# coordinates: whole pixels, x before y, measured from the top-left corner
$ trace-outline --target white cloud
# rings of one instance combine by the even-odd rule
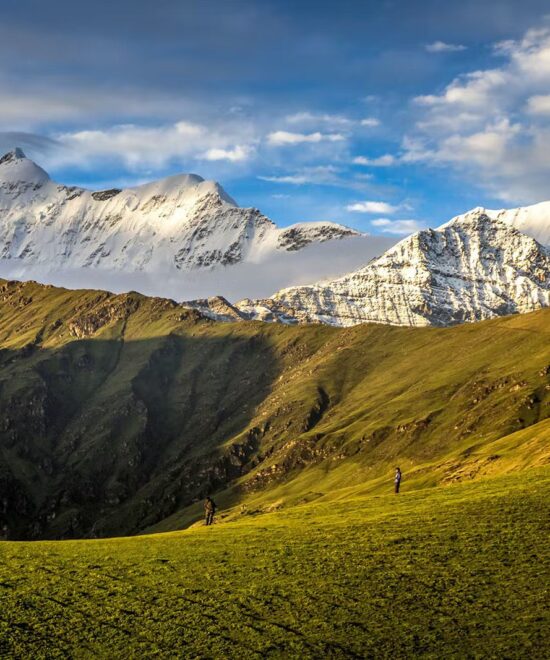
[[[238,145],[230,149],[212,148],[206,151],[202,157],[207,160],[213,161],[226,160],[232,162],[247,160],[251,156],[254,151],[253,147],[249,145]]]
[[[304,111],[289,115],[285,118],[288,123],[295,124],[327,123],[335,125],[348,126],[353,124],[355,121],[342,115],[323,113],[315,113]]]
[[[461,75],[454,79],[441,94],[418,97],[414,100],[419,113],[414,132],[404,138],[401,162],[425,162],[434,166],[452,167],[494,196],[510,203],[519,204],[530,203],[549,198],[548,181],[550,177],[550,103],[550,27],[528,31],[521,40],[498,43],[494,51],[502,60],[500,66]]]
[[[371,224],[385,233],[396,235],[407,235],[421,230],[424,226],[419,221],[411,219],[393,220],[386,218],[379,218],[372,221]]]
[[[448,86],[442,95],[430,95],[415,97],[416,104],[432,107],[437,109],[443,107],[447,108],[451,107],[456,111],[468,110],[472,112],[483,112],[489,109],[488,105],[506,91],[508,77],[505,71],[494,69],[492,70],[478,71],[467,74],[456,79]]]
[[[425,46],[426,51],[431,53],[452,52],[458,52],[466,50],[466,46],[459,44],[452,44],[441,41],[436,41]]]
[[[271,133],[266,137],[269,144],[274,146],[293,145],[297,145],[305,143],[318,143],[323,141],[334,142],[341,141],[345,139],[344,135],[338,133],[324,134],[320,132],[316,132],[308,134],[289,132],[280,130]]]
[[[200,124],[187,121],[180,121],[175,123],[158,126],[147,126],[132,124],[117,125],[106,129],[78,131],[65,133],[55,136],[63,148],[61,152],[53,156],[53,161],[59,164],[75,163],[88,164],[107,160],[120,162],[135,171],[164,166],[171,162],[188,161],[192,159],[223,160],[231,162],[240,162],[252,157],[255,151],[256,139],[248,127],[236,124],[214,126],[207,128]],[[248,144],[242,141],[248,139]]]
[[[365,117],[367,118],[363,118],[360,122],[361,127],[362,126],[371,128],[372,127],[376,127],[380,125],[380,120],[374,117]]]
[[[257,178],[261,180],[277,184],[283,184],[295,186],[309,185],[332,186],[344,189],[357,191],[363,195],[374,188],[370,182],[373,177],[369,174],[365,175],[359,174],[351,174],[347,169],[338,167],[333,165],[319,165],[302,167],[288,173],[258,176]],[[335,207],[334,213],[340,212],[340,207]]]
[[[334,185],[338,184],[340,180],[338,175],[339,171],[336,167],[329,165],[322,166],[303,168],[297,172],[291,174],[267,176],[259,176],[258,178],[265,181],[282,184],[298,185],[313,184],[323,184]]]
[[[527,101],[527,112],[537,115],[545,115],[550,116],[550,95],[536,95],[531,97]]]
[[[346,206],[346,210],[351,212],[368,213],[377,214],[381,213],[386,214],[391,214],[395,212],[399,209],[399,206],[395,206],[385,202],[377,201],[362,201],[353,203]]]
[[[373,158],[366,157],[362,156],[355,157],[352,162],[357,165],[369,166],[376,167],[386,167],[391,166],[397,163],[398,159],[394,156],[390,154],[386,154],[381,156]]]
[[[317,181],[313,181],[311,177],[305,174],[296,174],[292,175],[270,176],[259,176],[258,179],[266,181],[276,183],[296,185],[303,185],[309,183],[317,183]]]

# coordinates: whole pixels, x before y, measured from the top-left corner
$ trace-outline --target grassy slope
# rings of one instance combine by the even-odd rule
[[[4,657],[182,657],[446,657],[544,657],[550,631],[548,612],[548,522],[549,468],[540,468],[500,477],[393,495],[348,494],[270,514],[244,517],[237,522],[167,534],[123,539],[0,544],[0,654]]]
[[[216,490],[225,508],[268,509],[322,497],[343,486],[359,486],[376,493],[390,477],[395,464],[400,463],[410,487],[422,487],[488,473],[498,473],[548,462],[547,444],[550,409],[550,310],[447,329],[415,329],[365,325],[343,330],[319,326],[289,327],[255,323],[223,324],[210,322],[169,302],[133,294],[118,296],[92,291],[67,291],[29,283],[2,286],[0,301],[0,487],[18,496],[7,506],[10,526],[25,518],[39,523],[35,535],[59,536],[175,529],[197,517],[198,507],[186,508],[195,498]],[[28,535],[28,528],[13,532]]]

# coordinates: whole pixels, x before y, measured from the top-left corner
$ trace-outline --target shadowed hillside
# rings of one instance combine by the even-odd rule
[[[217,323],[171,301],[130,294],[116,295],[94,291],[69,291],[35,284],[0,282],[0,476],[2,525],[7,538],[55,538],[135,533],[147,529],[171,529],[193,521],[200,512],[194,502],[215,491],[230,513],[261,511],[319,498],[345,487],[362,487],[367,493],[383,490],[396,463],[401,465],[409,488],[452,482],[548,462],[550,402],[550,310],[449,329],[416,329],[369,325],[340,330],[318,325],[294,327],[256,323]]]

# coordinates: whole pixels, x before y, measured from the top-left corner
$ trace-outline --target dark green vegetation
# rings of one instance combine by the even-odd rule
[[[364,496],[349,491],[347,499],[292,507],[285,512],[245,517],[236,522],[159,535],[120,539],[0,544],[0,656],[11,658],[140,658],[144,657],[227,658],[279,657],[288,658],[413,658],[547,658],[550,627],[548,612],[548,505],[550,469],[541,468],[499,477],[396,495]]]
[[[321,326],[289,327],[257,323],[218,323],[169,301],[134,294],[116,295],[94,291],[68,291],[31,283],[0,283],[0,525],[9,539],[87,537],[176,529],[197,519],[201,506],[192,502],[214,492],[229,519],[334,496],[335,490],[360,486],[364,494],[386,492],[395,464],[402,466],[408,490],[548,464],[550,454],[550,310],[448,329],[412,329],[369,325],[342,330]]]

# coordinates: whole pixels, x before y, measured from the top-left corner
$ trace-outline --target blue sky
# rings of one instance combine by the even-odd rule
[[[305,220],[333,220],[376,233],[406,233],[420,226],[434,226],[475,205],[500,208],[550,199],[550,24],[548,3],[531,0],[453,0],[339,1],[168,0],[79,3],[65,1],[3,0],[0,30],[0,148],[20,146],[59,181],[99,188],[135,184],[170,174],[191,171],[218,180],[241,205],[255,206],[282,225]]]

